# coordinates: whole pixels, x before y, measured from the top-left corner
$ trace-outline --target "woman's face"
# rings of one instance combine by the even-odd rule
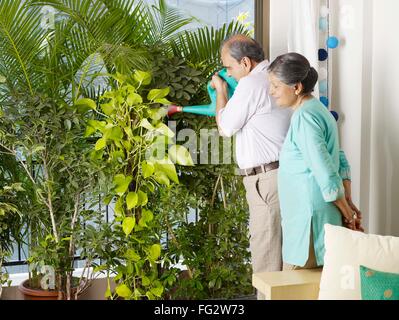
[[[281,107],[291,107],[295,105],[299,96],[296,93],[296,87],[287,85],[279,80],[272,72],[269,72],[270,91],[270,95],[275,98],[277,105]]]

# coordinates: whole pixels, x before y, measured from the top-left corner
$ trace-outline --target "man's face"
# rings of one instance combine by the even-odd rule
[[[223,65],[227,70],[228,76],[230,76],[234,78],[234,79],[238,81],[249,74],[251,69],[251,66],[247,66],[243,58],[243,60],[239,62],[231,56],[228,49],[224,48],[223,47],[221,54],[221,58]],[[248,59],[250,64],[251,63],[249,59]]]

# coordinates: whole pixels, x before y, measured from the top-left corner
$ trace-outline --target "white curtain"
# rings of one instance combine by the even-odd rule
[[[290,23],[288,27],[288,52],[296,52],[305,56],[309,61],[312,67],[319,71],[318,51],[319,49],[319,22],[320,0],[290,0],[290,14],[289,12],[290,19]],[[318,97],[319,95],[319,90],[317,85],[313,94]]]

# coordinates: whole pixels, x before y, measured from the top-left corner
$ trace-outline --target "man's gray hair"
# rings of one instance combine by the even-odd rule
[[[240,35],[234,35],[223,42],[222,48],[227,48],[231,56],[239,62],[245,57],[247,57],[255,62],[259,63],[265,60],[265,54],[263,49],[259,43],[255,40],[247,36],[239,34]]]

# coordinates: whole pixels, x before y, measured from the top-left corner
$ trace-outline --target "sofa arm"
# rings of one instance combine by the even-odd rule
[[[253,286],[261,293],[264,295],[266,300],[317,300],[318,298],[322,268],[317,269],[312,269],[276,272],[269,272],[253,274],[252,281]]]

